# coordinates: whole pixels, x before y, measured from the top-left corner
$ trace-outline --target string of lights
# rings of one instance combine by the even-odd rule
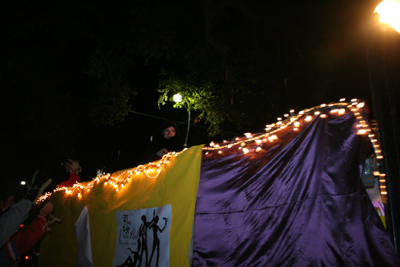
[[[313,120],[318,117],[325,119],[331,116],[341,116],[349,112],[353,113],[357,121],[356,130],[358,135],[367,136],[372,144],[377,161],[383,159],[381,148],[375,133],[373,133],[367,119],[364,107],[365,103],[361,100],[357,99],[352,99],[349,103],[343,98],[337,103],[324,104],[300,111],[296,115],[294,110],[292,110],[282,118],[278,117],[277,122],[265,126],[265,132],[256,134],[249,133],[245,133],[243,137],[236,137],[232,142],[224,141],[220,144],[212,142],[208,146],[204,146],[205,155],[215,152],[221,154],[227,149],[237,146],[244,154],[261,151],[263,142],[274,142],[278,140],[277,134],[284,129],[288,129],[295,132],[300,130]],[[115,176],[109,173],[100,175],[85,185],[78,183],[70,187],[59,187],[41,196],[38,200],[39,203],[49,199],[54,192],[62,191],[66,194],[77,194],[77,198],[81,198],[84,192],[88,192],[99,182],[104,181],[105,185],[112,186],[117,192],[123,188],[136,175],[142,173],[150,179],[156,179],[162,170],[163,166],[169,163],[171,158],[176,157],[186,150],[186,148],[180,152],[172,152],[163,156],[161,160],[145,164],[124,171]],[[386,188],[386,174],[376,170],[373,174],[379,178],[379,186],[382,197],[386,197],[387,193]]]

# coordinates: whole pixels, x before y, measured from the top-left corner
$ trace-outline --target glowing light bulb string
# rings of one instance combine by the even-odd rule
[[[238,137],[229,142],[225,141],[220,144],[211,142],[209,146],[204,146],[205,156],[214,151],[223,156],[223,150],[237,146],[243,153],[258,152],[262,150],[261,146],[263,142],[273,142],[278,139],[277,133],[292,126],[291,131],[297,131],[308,123],[311,123],[314,118],[319,117],[324,119],[330,116],[342,116],[348,112],[352,112],[357,120],[356,130],[358,135],[367,135],[370,140],[374,150],[377,160],[379,160],[383,158],[380,146],[375,134],[372,131],[368,123],[364,109],[364,102],[358,99],[352,99],[351,102],[345,102],[345,99],[341,99],[338,103],[323,104],[301,111],[297,114],[291,109],[289,114],[285,114],[283,119],[279,117],[276,123],[266,125],[265,132],[256,134],[249,133],[245,133],[243,137]],[[110,174],[104,174],[96,177],[85,186],[80,183],[75,184],[71,187],[57,188],[52,192],[63,191],[67,194],[76,194],[80,199],[84,193],[91,190],[95,184],[105,180],[104,184],[112,186],[117,192],[126,186],[124,185],[129,182],[132,177],[137,174],[144,173],[149,179],[156,179],[159,175],[162,169],[163,165],[168,164],[170,159],[179,155],[182,152],[172,152],[163,156],[161,160],[138,166],[134,168],[126,170],[114,177]],[[380,185],[385,184],[385,175],[378,172],[375,175],[380,177]],[[38,202],[44,201],[50,197],[52,193],[46,193],[38,199]],[[380,191],[383,195],[387,194],[383,186]]]

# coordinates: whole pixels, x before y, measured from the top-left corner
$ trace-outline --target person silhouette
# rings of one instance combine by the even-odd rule
[[[159,216],[155,216],[150,224],[149,229],[151,228],[153,231],[153,235],[154,239],[153,243],[152,252],[150,258],[149,265],[150,267],[153,256],[155,250],[157,249],[156,267],[158,267],[159,258],[160,242],[159,238],[158,237],[158,231],[163,232],[167,224],[168,220],[168,219],[164,217],[165,223],[164,227],[161,229],[157,224],[159,220]]]
[[[141,218],[143,222],[140,227],[139,230],[139,237],[141,240],[141,245],[139,262],[139,266],[141,266],[143,254],[146,253],[145,264],[146,267],[148,267],[149,266],[148,261],[148,256],[147,237],[147,231],[149,226],[149,222],[147,222],[146,217],[144,214]]]

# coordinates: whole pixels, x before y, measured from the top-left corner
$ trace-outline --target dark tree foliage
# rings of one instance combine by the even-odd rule
[[[326,102],[336,101],[341,97],[365,97],[368,85],[362,39],[362,26],[366,11],[370,12],[371,3],[342,1],[312,2],[287,1],[283,4],[279,2],[234,0],[170,1],[154,0],[88,1],[17,1],[0,2],[0,32],[3,37],[0,55],[0,78],[3,94],[2,112],[7,129],[2,133],[2,145],[10,151],[2,162],[11,162],[17,158],[22,149],[46,150],[41,157],[47,158],[51,155],[73,156],[76,139],[92,125],[117,126],[133,111],[142,111],[143,104],[133,104],[135,96],[158,89],[143,85],[144,65],[159,73],[160,104],[176,93],[180,92],[187,100],[176,107],[193,108],[193,118],[208,126],[210,135],[224,130],[235,131],[239,129],[262,130],[265,124],[293,108],[298,110]],[[16,150],[6,142],[11,137],[21,140]]]

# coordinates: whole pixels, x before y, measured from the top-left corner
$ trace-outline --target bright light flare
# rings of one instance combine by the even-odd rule
[[[176,95],[173,95],[173,101],[177,103],[181,102],[182,100],[182,95],[178,94],[174,94]]]
[[[400,0],[385,0],[379,4],[376,8],[374,12],[378,13],[379,15],[380,22],[388,24],[400,34]]]

